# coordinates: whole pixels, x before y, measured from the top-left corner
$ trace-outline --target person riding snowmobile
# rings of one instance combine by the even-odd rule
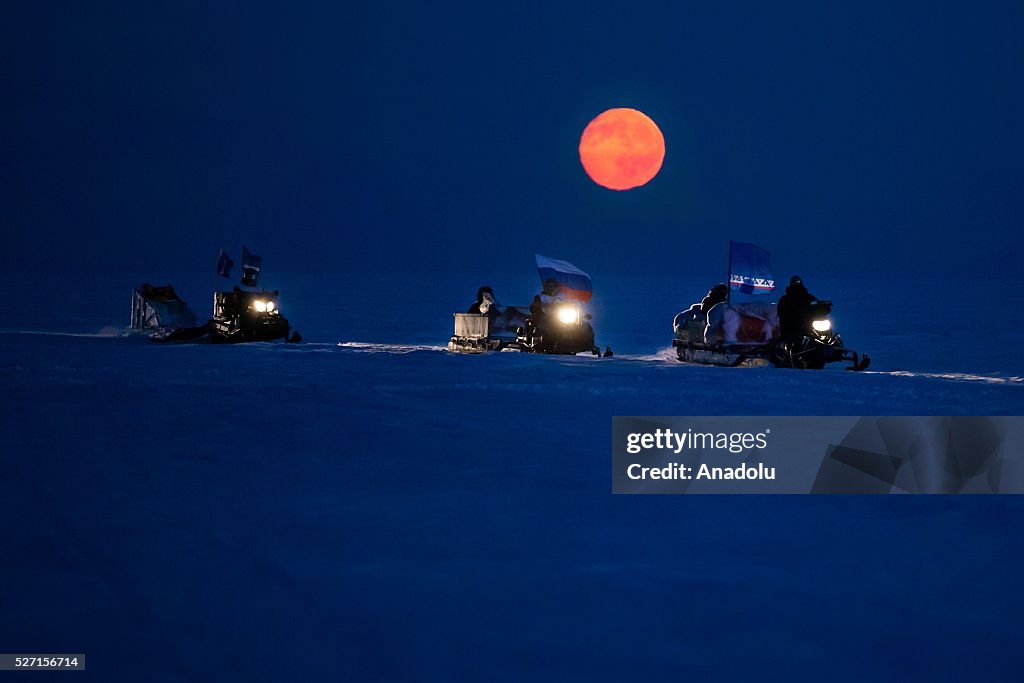
[[[544,303],[542,301],[540,295],[535,295],[529,308],[531,317],[535,326],[538,328],[542,328],[546,327],[548,320],[548,315],[545,309]]]
[[[711,289],[701,302],[701,312],[706,314],[709,310],[719,303],[725,302],[728,297],[728,287],[723,283],[719,283]]]
[[[558,305],[564,301],[560,284],[552,277],[543,282],[541,293],[534,296],[529,308],[534,327],[542,333],[548,327],[552,320]]]
[[[785,293],[779,300],[777,307],[781,337],[785,339],[803,336],[811,333],[812,313],[812,304],[817,301],[816,297],[809,292],[799,276],[793,275]]]
[[[560,284],[553,278],[546,279],[542,286],[542,290],[539,296],[540,301],[545,305],[556,303],[563,301],[562,289]]]

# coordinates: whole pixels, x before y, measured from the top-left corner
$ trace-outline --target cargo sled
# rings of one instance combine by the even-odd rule
[[[209,331],[206,325],[197,325],[196,316],[179,296],[171,285],[155,286],[146,283],[133,290],[131,312],[130,329],[149,332],[153,340],[162,342],[189,341],[203,337]]]
[[[744,366],[765,366],[771,364],[770,344],[778,335],[777,320],[774,316],[774,304],[749,307],[744,311],[729,307],[727,303],[720,303],[711,309],[706,316],[702,311],[699,303],[675,317],[674,326],[675,333],[672,344],[680,361],[731,367]],[[726,317],[729,327],[726,331]]]
[[[454,333],[449,342],[447,347],[449,351],[464,353],[480,353],[501,349],[504,340],[491,337],[490,333],[489,316],[481,314],[457,313],[453,315],[455,320]]]

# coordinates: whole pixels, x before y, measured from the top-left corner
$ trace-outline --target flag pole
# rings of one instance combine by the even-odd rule
[[[729,243],[729,252],[727,266],[727,276],[726,280],[727,292],[727,297],[726,302],[728,306],[731,301],[731,264],[733,248],[733,242],[730,238]]]
[[[222,276],[220,271],[221,259],[227,255],[223,248],[219,248],[218,253],[218,259],[216,271],[214,278],[213,294],[211,303],[211,317],[216,316],[218,312],[216,305],[220,288],[220,281],[223,276]]]
[[[216,315],[216,308],[215,304],[220,285],[219,281],[221,277],[220,272],[220,265],[223,254],[225,253],[223,248],[218,247],[218,252],[217,263],[215,269],[213,288],[213,295],[211,305],[211,311],[210,316],[212,317]]]

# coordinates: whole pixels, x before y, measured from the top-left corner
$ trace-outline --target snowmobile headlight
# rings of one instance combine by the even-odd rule
[[[831,322],[827,318],[822,320],[816,320],[812,322],[812,328],[817,332],[828,332],[831,328]]]
[[[575,324],[579,322],[579,311],[578,307],[569,305],[559,307],[558,312],[559,321],[565,324]]]
[[[269,300],[266,304],[266,308],[267,312],[272,312],[274,311],[276,307],[274,302]]]
[[[253,304],[254,309],[258,312],[267,312],[268,308],[268,304],[261,300],[256,300]]]

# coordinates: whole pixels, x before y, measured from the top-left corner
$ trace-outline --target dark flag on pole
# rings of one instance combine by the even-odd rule
[[[242,254],[242,274],[241,281],[243,285],[255,287],[261,270],[262,259],[257,255],[250,253],[243,245]]]
[[[231,258],[222,250],[220,250],[220,254],[217,263],[217,271],[219,276],[227,278],[230,277],[230,272],[234,264]]]

